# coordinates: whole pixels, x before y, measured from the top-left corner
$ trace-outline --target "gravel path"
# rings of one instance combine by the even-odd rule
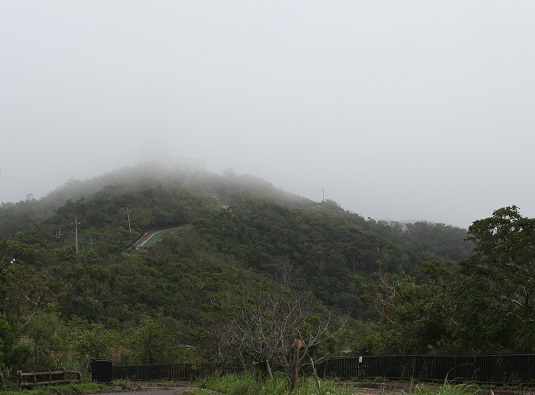
[[[182,387],[164,388],[141,389],[142,390],[130,391],[115,392],[105,393],[99,393],[99,395],[179,395],[183,393],[188,387],[184,386]]]

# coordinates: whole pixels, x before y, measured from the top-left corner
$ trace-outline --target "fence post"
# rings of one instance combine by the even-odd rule
[[[92,365],[92,381],[95,382],[108,383],[112,381],[113,371],[113,365],[112,361],[108,360],[93,360]]]

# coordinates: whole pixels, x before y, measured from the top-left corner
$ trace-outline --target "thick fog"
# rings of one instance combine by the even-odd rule
[[[344,208],[375,219],[432,221],[466,227],[474,220],[490,216],[495,209],[515,203],[525,216],[535,216],[535,186],[532,180],[535,117],[534,1],[450,0],[244,1],[136,1],[42,1],[4,0],[0,4],[0,201],[21,201],[30,193],[39,198],[72,178],[82,179],[157,158],[168,161],[193,160],[216,174],[228,169],[264,178],[280,188],[320,201],[324,193]]]

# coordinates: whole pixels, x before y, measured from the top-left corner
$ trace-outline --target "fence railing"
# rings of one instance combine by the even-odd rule
[[[180,380],[189,381],[212,374],[217,371],[221,371],[221,365],[207,363],[203,364],[177,363],[175,364],[134,365],[114,366],[111,367],[111,376],[113,380],[127,379],[141,381],[164,380]],[[242,366],[227,365],[225,369],[226,373],[235,373],[243,370]]]
[[[17,374],[19,387],[28,387],[40,385],[47,385],[71,383],[81,383],[81,372],[77,371],[62,370],[60,371],[49,371],[43,372],[32,372],[24,373],[18,370]]]
[[[467,382],[502,384],[524,384],[535,385],[535,354],[461,356],[427,355],[401,355],[331,358],[314,366],[319,377],[334,377],[346,379],[353,379],[357,378],[368,379],[382,378],[396,380],[409,380],[413,379],[441,381],[447,380],[453,382]],[[110,376],[115,380],[121,379],[140,380],[191,380],[222,370],[217,364],[190,364],[186,363],[151,365],[119,366],[111,366],[110,362]],[[226,372],[239,372],[242,367],[232,366],[227,366]]]
[[[322,377],[333,376],[343,378],[364,378],[368,379],[380,377],[389,379],[406,380],[414,379],[442,381],[446,379],[450,381],[467,381],[479,383],[512,384],[535,384],[535,354],[517,354],[513,355],[450,356],[432,355],[402,355],[380,356],[368,356],[349,358],[333,358],[325,361],[317,366],[318,375]]]
[[[144,381],[157,380],[191,380],[194,378],[193,365],[186,363],[180,363],[176,364],[139,365],[127,366],[113,366],[112,371],[112,376],[114,380],[125,379]]]

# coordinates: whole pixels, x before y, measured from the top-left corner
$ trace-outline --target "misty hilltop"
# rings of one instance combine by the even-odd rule
[[[38,234],[50,245],[46,256],[32,258],[28,263],[48,266],[57,262],[57,257],[50,263],[48,254],[58,248],[70,260],[74,259],[75,221],[80,223],[77,229],[81,256],[95,259],[128,251],[136,239],[146,232],[171,227],[185,229],[203,245],[202,249],[232,257],[237,260],[242,268],[272,275],[287,265],[292,265],[302,287],[310,287],[318,298],[328,305],[347,311],[358,317],[371,317],[375,314],[367,303],[370,283],[381,272],[422,275],[420,265],[430,259],[438,259],[450,267],[469,255],[471,248],[465,241],[466,231],[455,227],[424,222],[408,224],[373,220],[345,210],[333,201],[316,202],[278,189],[269,183],[256,177],[235,174],[229,169],[222,176],[191,168],[167,168],[152,164],[125,168],[85,181],[71,181],[39,200],[29,199],[16,203],[4,203],[0,208],[0,236],[6,239],[18,234],[27,234],[22,239]]]
[[[6,202],[0,203],[4,216],[0,229],[9,229],[9,213],[13,214],[19,211],[26,211],[24,217],[13,229],[23,230],[27,225],[31,226],[38,218],[42,219],[67,202],[71,203],[80,200],[90,199],[107,191],[116,190],[115,194],[130,193],[135,190],[155,188],[160,189],[175,189],[178,197],[180,190],[196,195],[212,199],[222,207],[229,207],[247,199],[261,199],[280,204],[288,208],[312,208],[319,203],[294,193],[287,192],[260,178],[244,174],[238,175],[231,169],[226,170],[220,175],[205,171],[198,167],[185,165],[167,166],[155,162],[151,162],[131,167],[125,167],[106,173],[101,176],[83,180],[71,179],[63,185],[50,192],[40,199],[35,199],[32,194],[28,194],[25,200],[17,202]],[[425,222],[432,225],[429,221],[406,221],[402,223],[381,220],[380,223],[404,227],[406,222],[421,223]],[[319,204],[339,206],[336,202],[328,199]],[[362,219],[361,215],[345,210],[348,215],[352,214]]]

